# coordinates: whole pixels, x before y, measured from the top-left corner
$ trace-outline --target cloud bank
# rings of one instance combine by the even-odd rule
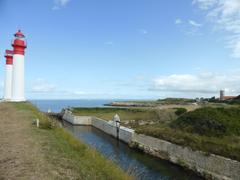
[[[192,93],[204,95],[217,95],[220,89],[225,89],[228,93],[232,94],[236,94],[240,93],[240,73],[238,70],[237,72],[233,72],[224,74],[213,73],[209,72],[204,73],[200,73],[196,75],[190,74],[174,74],[166,76],[161,76],[153,80],[153,84],[151,88],[148,90],[153,91],[172,92],[183,93],[187,94],[188,93]]]
[[[31,88],[31,92],[34,93],[50,93],[55,91],[56,90],[56,86],[53,84],[48,83],[45,79],[39,78],[32,84]]]

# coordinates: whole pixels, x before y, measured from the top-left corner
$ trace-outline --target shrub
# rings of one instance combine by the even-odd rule
[[[235,135],[240,135],[240,109],[236,108],[216,108],[206,107],[190,112],[189,112],[181,116],[176,120],[172,122],[170,126],[173,128],[181,129],[187,132],[201,134],[199,135],[214,136]]]
[[[183,108],[174,108],[176,109],[175,114],[179,116],[187,112],[187,109]]]

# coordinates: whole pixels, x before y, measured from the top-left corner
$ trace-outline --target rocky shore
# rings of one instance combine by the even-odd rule
[[[147,103],[143,102],[129,102],[121,101],[123,102],[117,101],[113,102],[112,102],[108,104],[104,104],[104,106],[110,106],[125,107],[154,107],[154,106],[153,104],[149,102],[150,103],[146,102]]]

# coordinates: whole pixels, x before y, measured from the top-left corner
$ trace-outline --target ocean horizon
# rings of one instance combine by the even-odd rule
[[[60,112],[63,108],[72,107],[104,107],[104,104],[108,104],[114,101],[133,101],[133,99],[30,99],[29,101],[33,104],[40,110],[44,112],[46,112],[49,110],[52,112]],[[141,100],[139,99],[138,99],[139,101]],[[135,98],[134,100],[136,100]]]

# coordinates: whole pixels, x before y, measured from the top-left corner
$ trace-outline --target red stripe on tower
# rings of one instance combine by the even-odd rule
[[[8,65],[12,65],[13,63],[13,51],[11,50],[6,50],[5,52],[6,64]]]
[[[14,54],[18,54],[23,55],[25,54],[25,49],[27,46],[25,42],[25,38],[24,40],[25,37],[23,33],[22,34],[21,30],[18,30],[18,32],[14,34],[15,38],[12,44],[14,51],[13,49],[14,53]]]

